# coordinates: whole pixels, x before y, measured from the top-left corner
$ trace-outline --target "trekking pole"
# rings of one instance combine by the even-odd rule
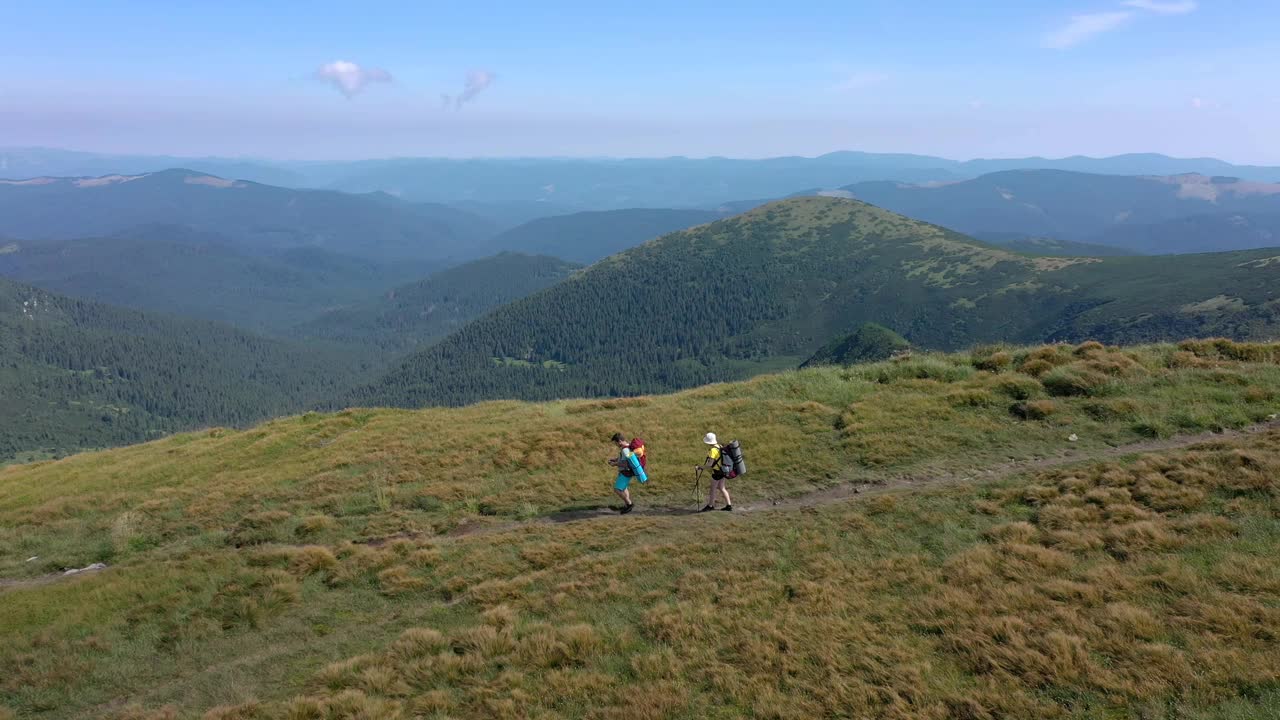
[[[701,465],[695,469],[695,500],[701,502],[700,481],[701,475],[704,469]]]

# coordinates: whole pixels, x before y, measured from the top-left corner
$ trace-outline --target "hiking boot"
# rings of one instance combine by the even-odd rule
[[[732,511],[734,506],[730,505],[726,505],[725,507],[720,510],[725,511]]]
[[[634,507],[634,503],[625,505],[620,511],[620,514],[624,515],[632,511]]]
[[[713,511],[715,508],[711,505],[707,505],[698,512],[704,512]]]

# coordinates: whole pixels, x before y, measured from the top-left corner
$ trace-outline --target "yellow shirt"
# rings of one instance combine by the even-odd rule
[[[721,456],[721,449],[715,446],[711,446],[708,455],[708,459],[714,462],[719,460]]]

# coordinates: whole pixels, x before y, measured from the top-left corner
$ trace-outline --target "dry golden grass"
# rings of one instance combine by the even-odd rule
[[[744,440],[753,472],[733,486],[738,503],[889,473],[961,472],[1062,451],[1071,432],[1081,454],[1158,433],[1242,426],[1276,412],[1280,373],[1272,347],[1211,343],[1115,350],[1091,344],[914,357],[870,366],[789,373],[663,397],[541,404],[491,403],[459,410],[355,411],[284,419],[244,432],[195,433],[136,447],[0,471],[0,577],[21,578],[105,558],[113,567],[99,574],[0,591],[0,703],[31,717],[594,717],[1260,717],[1280,712],[1280,436],[1277,432],[1124,463],[1083,464],[986,486],[864,496],[863,501],[782,512],[608,518],[451,537],[449,532],[607,500],[607,436],[618,428],[649,441],[654,480],[636,491],[641,504],[694,505],[682,468],[700,459],[706,429]],[[1073,377],[1106,377],[1099,386],[1055,396],[1031,369],[1036,362]]]
[[[412,716],[654,718],[741,716],[783,717],[1188,717],[1243,700],[1262,718],[1280,709],[1280,572],[1273,560],[1280,529],[1280,431],[1266,435],[1138,460],[1053,471],[984,488],[892,495],[893,502],[833,505],[804,512],[629,522],[620,533],[606,520],[468,539],[448,545],[440,568],[462,579],[457,600],[469,621],[409,629],[372,651],[316,672],[302,697],[221,709],[257,717]],[[579,549],[549,569],[529,557],[560,557],[566,547]]]

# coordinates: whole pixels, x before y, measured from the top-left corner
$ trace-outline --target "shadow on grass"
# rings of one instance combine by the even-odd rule
[[[558,511],[542,516],[542,520],[554,523],[565,523],[620,514],[621,505],[580,505],[565,507]],[[638,502],[630,515],[647,516],[680,516],[696,514],[697,509],[665,506],[646,506]]]

